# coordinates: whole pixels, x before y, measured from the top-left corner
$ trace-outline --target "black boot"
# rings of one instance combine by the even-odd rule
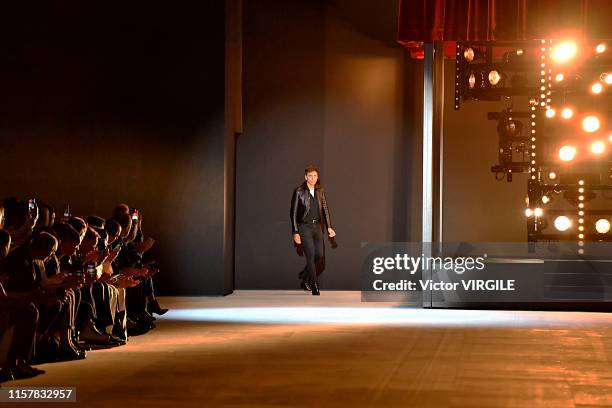
[[[304,291],[310,292],[312,290],[311,286],[307,281],[303,280],[302,279],[300,286]]]
[[[319,286],[318,282],[315,281],[312,285],[312,292],[311,290],[312,295],[316,295],[316,296],[320,295]]]
[[[11,381],[15,380],[14,375],[12,369],[8,368],[0,368],[0,383]]]
[[[166,313],[168,310],[167,308],[161,308],[157,300],[157,299],[154,300],[148,303],[147,307],[150,314],[154,313],[158,315],[162,315]]]

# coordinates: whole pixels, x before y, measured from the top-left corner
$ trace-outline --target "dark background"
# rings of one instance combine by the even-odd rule
[[[0,9],[1,42],[0,54],[0,164],[0,190],[3,196],[36,197],[53,205],[61,213],[64,203],[70,203],[75,214],[109,216],[115,204],[123,202],[142,210],[144,231],[157,239],[153,253],[161,262],[162,272],[158,278],[158,292],[180,294],[227,294],[223,277],[224,151],[224,2],[116,2],[48,1],[3,5]]]
[[[244,1],[244,134],[239,137],[237,149],[236,263],[236,288],[297,288],[297,272],[303,267],[304,259],[297,256],[293,244],[289,219],[289,207],[292,190],[303,181],[304,168],[310,164],[318,165],[331,209],[332,221],[336,229],[338,248],[331,250],[327,245],[327,270],[322,276],[322,287],[328,289],[359,289],[360,248],[362,241],[393,241],[420,240],[420,141],[422,62],[410,60],[407,52],[396,43],[397,2],[393,0],[377,1],[248,1]]]
[[[291,192],[303,179],[303,169],[311,163],[319,166],[331,209],[339,248],[327,250],[327,269],[322,279],[323,289],[358,289],[361,242],[421,240],[421,167],[422,61],[411,60],[407,52],[396,43],[397,1],[243,0],[242,23],[228,27],[226,5],[222,0],[202,2],[111,2],[97,5],[72,0],[0,6],[0,167],[0,190],[4,196],[37,197],[60,209],[69,202],[76,214],[107,216],[119,201],[141,209],[146,233],[158,239],[152,255],[158,259],[163,271],[157,278],[159,294],[223,295],[235,288],[298,288],[296,276],[305,261],[297,255],[290,236],[289,205]],[[496,183],[488,169],[496,160],[495,124],[485,121],[487,109],[500,110],[500,103],[472,104],[458,112],[452,111],[452,73],[447,79],[447,109],[445,113],[445,173],[444,240],[524,240],[523,206],[524,178],[517,176],[514,184]],[[243,122],[239,114],[228,122],[228,104],[243,112]],[[227,42],[242,43],[242,58],[237,48],[228,54]],[[242,74],[243,82],[228,88],[228,78]],[[234,132],[240,132],[234,157]],[[446,72],[454,72],[450,61]],[[234,200],[234,162],[236,167]]]
[[[421,241],[422,143],[422,61],[410,59],[407,51],[396,43],[397,1],[303,1],[246,0],[244,4],[244,134],[238,139],[237,156],[236,252],[236,288],[298,288],[297,274],[306,262],[296,254],[290,233],[289,207],[292,190],[303,181],[303,170],[310,163],[320,166],[322,183],[326,188],[339,248],[332,249],[326,244],[327,268],[322,277],[322,289],[359,289],[360,251],[362,242]],[[499,111],[505,106],[500,102],[466,103],[460,111],[454,111],[454,60],[448,60],[445,70],[443,239],[448,242],[524,241],[526,237],[523,197],[526,193],[526,175],[516,175],[513,183],[497,182],[489,169],[497,160],[496,122],[486,120],[487,111]]]

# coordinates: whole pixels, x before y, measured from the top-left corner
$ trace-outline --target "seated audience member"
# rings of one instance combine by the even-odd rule
[[[37,363],[84,359],[87,349],[125,345],[129,335],[141,335],[155,327],[153,314],[163,315],[168,310],[161,308],[155,296],[152,276],[158,272],[146,254],[156,241],[145,237],[142,230],[142,217],[139,211],[124,204],[117,205],[108,219],[93,215],[85,219],[73,216],[67,204],[57,224],[53,207],[37,199],[22,200],[12,197],[0,204],[0,382],[32,377],[45,372],[30,366]]]
[[[26,242],[31,235],[38,218],[38,207],[33,199],[27,201],[20,201],[13,197],[5,200],[3,204],[4,210],[4,229],[8,231],[12,239],[11,250],[21,246]]]
[[[97,314],[96,305],[92,291],[92,285],[96,279],[96,264],[101,261],[101,256],[97,249],[99,235],[92,227],[87,227],[84,237],[77,251],[76,258],[77,271],[82,275],[85,280],[84,286],[80,289],[81,293],[81,301],[77,315],[77,327],[79,330],[79,339],[87,343],[101,345],[114,345],[114,343],[109,335],[100,332],[96,326]]]
[[[100,238],[98,241],[97,250],[100,255],[100,258],[97,263],[98,272],[96,274],[97,279],[91,285],[91,289],[96,311],[96,316],[95,323],[98,330],[102,333],[110,336],[111,340],[119,344],[125,344],[125,340],[116,336],[112,333],[118,308],[118,288],[113,285],[109,280],[112,273],[112,263],[118,255],[118,250],[112,250],[109,243],[109,236],[105,228],[105,220],[97,216],[90,216],[86,219],[89,226],[97,232]],[[117,238],[114,236],[113,241]]]
[[[54,208],[49,205],[45,203],[40,201],[35,201],[38,208],[38,214],[39,214],[34,230],[43,230],[54,225],[55,221],[55,212]]]
[[[61,261],[64,257],[73,255],[80,242],[80,237],[77,231],[68,224],[60,223],[50,228],[50,233],[54,235],[58,241],[58,248],[55,254],[45,264],[45,274],[43,278],[43,285],[48,293],[53,293],[60,302],[61,306],[44,340],[47,356],[37,356],[37,361],[61,361],[81,359],[85,358],[85,350],[81,348],[76,340],[75,323],[76,297],[73,291],[79,289],[83,284],[79,277],[61,270]]]
[[[155,268],[147,266],[148,272],[144,275],[137,277],[141,284],[133,288],[127,289],[127,307],[129,319],[128,324],[133,327],[132,332],[135,334],[140,334],[155,326],[153,322],[156,319],[151,315],[154,313],[161,315],[167,312],[167,309],[162,309],[157,301],[155,297],[152,275],[159,271]],[[142,230],[142,214],[136,209],[130,211],[129,207],[125,204],[120,204],[115,207],[114,211],[115,217],[125,217],[130,216],[130,232],[126,237],[125,241],[126,245],[123,254],[127,259],[127,263],[140,267],[144,265],[143,258],[144,254],[152,247],[155,242],[151,237],[145,239]]]
[[[31,367],[29,363],[33,357],[38,333],[46,329],[39,320],[39,309],[44,305],[56,303],[54,297],[48,295],[41,286],[41,278],[44,273],[44,264],[53,254],[57,249],[57,240],[45,231],[32,236],[26,244],[10,252],[0,263],[0,275],[5,283],[1,295],[3,306],[2,310],[8,310],[8,327],[14,326],[13,340],[3,375],[9,379],[11,375],[15,378],[27,378],[43,373],[44,371]]]
[[[7,351],[0,359],[0,382],[10,381],[16,379],[21,379],[30,378],[43,373],[45,371],[32,367],[29,363],[33,356],[33,352],[36,339],[36,333],[38,321],[38,311],[35,304],[24,299],[10,297],[6,292],[0,282],[0,339],[6,338]]]

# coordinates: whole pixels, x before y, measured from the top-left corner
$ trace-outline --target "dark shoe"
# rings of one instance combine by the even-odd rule
[[[41,374],[45,374],[45,371],[33,367],[27,364],[21,364],[12,369],[14,378],[17,379],[25,379],[34,377]]]
[[[129,336],[135,336],[142,335],[148,332],[152,327],[153,323],[140,322],[136,322],[128,318],[127,323],[127,332]]]
[[[154,313],[158,315],[163,315],[169,310],[166,308],[161,308],[157,300],[153,300],[155,301],[148,303],[148,309],[149,313],[153,314]]]
[[[110,339],[110,336],[101,333],[96,329],[90,325],[87,325],[79,334],[79,340],[83,341],[88,344],[109,345],[113,344]]]
[[[68,347],[63,347],[60,351],[57,357],[59,361],[66,361],[81,360],[86,358],[86,351],[77,350],[76,348]]]
[[[318,282],[314,282],[312,285],[312,290],[311,294],[316,296],[320,295],[319,286]]]
[[[37,364],[43,364],[47,363],[56,362],[58,353],[59,355],[60,345],[56,338],[52,336],[43,336],[36,344],[35,353],[33,358],[30,362]]]
[[[7,368],[3,368],[1,369],[0,370],[0,383],[11,381],[15,380],[12,369]]]
[[[125,345],[126,343],[126,341],[118,337],[113,335],[114,334],[110,334],[111,341],[112,341],[118,345],[119,346]]]
[[[306,281],[302,281],[300,287],[305,291],[310,292],[312,290],[311,285],[307,282]]]
[[[121,329],[121,328],[117,325],[113,327],[112,334],[113,337],[118,339],[124,342],[127,342],[128,336],[126,330]]]
[[[141,323],[151,323],[153,322],[157,319],[154,317],[146,311],[145,311],[138,313],[131,316],[129,318],[136,322]]]

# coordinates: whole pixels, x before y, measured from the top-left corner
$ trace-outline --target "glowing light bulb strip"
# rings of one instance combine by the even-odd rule
[[[547,92],[547,78],[550,74],[547,62],[547,58],[549,57],[550,43],[548,48],[545,40],[541,40],[540,54],[540,79],[539,84],[540,96],[538,105],[542,108],[548,108],[546,90]]]
[[[546,110],[551,109],[552,93],[552,68],[548,66],[548,69],[545,75],[546,75],[546,84],[547,88],[546,97]],[[548,55],[548,59],[550,59],[552,55],[552,40],[549,40]]]
[[[456,50],[456,61],[455,68],[456,66],[455,79],[455,102],[454,109],[459,111],[460,107],[460,71],[461,49],[461,45],[457,41]]]
[[[578,236],[577,234],[578,242],[578,253],[583,255],[584,251],[584,229],[585,231],[584,222],[585,222],[584,218],[585,210],[584,211],[585,203],[585,183],[583,179],[580,179],[578,182],[579,186],[577,191],[578,193]]]
[[[531,140],[529,152],[530,162],[529,171],[530,179],[535,181],[539,176],[535,175],[539,172],[537,165],[536,140],[536,131],[538,115],[536,106],[542,110],[546,109],[550,109],[551,83],[551,78],[552,72],[548,65],[547,61],[550,57],[552,45],[552,41],[549,41],[548,46],[546,40],[541,40],[540,55],[540,91],[539,98],[535,99],[535,103],[530,103],[530,124]]]
[[[535,104],[531,104],[530,116],[531,142],[528,149],[529,155],[530,160],[529,173],[531,180],[536,180],[537,163],[536,146],[536,127],[537,123],[536,120],[537,116]]]

